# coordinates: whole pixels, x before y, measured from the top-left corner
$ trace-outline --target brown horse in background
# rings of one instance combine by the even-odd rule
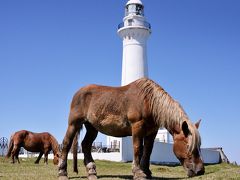
[[[67,178],[67,155],[73,143],[73,153],[74,171],[78,172],[76,158],[77,153],[76,148],[78,135],[83,124],[86,126],[86,134],[82,142],[82,150],[84,154],[84,161],[89,179],[97,179],[96,166],[91,154],[91,146],[99,131],[108,135],[117,137],[132,136],[134,156],[132,170],[134,179],[142,179],[151,178],[151,172],[149,168],[151,154],[155,138],[159,128],[164,127],[170,132],[173,137],[173,150],[176,156],[190,177],[204,174],[204,167],[200,151],[201,139],[198,130],[199,123],[193,124],[189,119],[180,104],[173,99],[164,89],[153,81],[146,78],[142,78],[125,86],[119,87],[111,87],[95,85],[91,85],[81,88],[74,96],[72,100],[69,117],[67,131],[63,141],[63,146],[62,155],[59,164],[59,178]]]
[[[33,152],[38,152],[40,153],[36,161],[35,160],[35,164],[38,164],[43,154],[44,154],[44,163],[48,164],[48,155],[51,150],[53,151],[54,157],[53,162],[55,165],[59,163],[58,162],[60,154],[59,146],[57,141],[54,137],[54,136],[47,132],[39,133],[34,133],[26,130],[23,130],[16,132],[11,136],[9,144],[8,152],[6,156],[8,159],[11,155],[12,161],[12,163],[14,163],[16,158],[19,164],[20,162],[18,157],[21,146],[22,147],[28,151]]]

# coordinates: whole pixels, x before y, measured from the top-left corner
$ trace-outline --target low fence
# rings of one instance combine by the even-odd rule
[[[105,145],[101,142],[93,142],[92,147],[92,148],[91,152],[102,153],[116,152],[120,152],[120,144],[118,145],[108,145],[110,146]],[[78,146],[78,153],[82,153],[82,147],[80,146]],[[61,150],[63,147],[63,145],[61,144],[59,146]]]
[[[130,145],[124,148],[125,152],[127,152],[127,156],[122,152],[120,152],[120,146],[109,146],[109,147],[100,142],[94,142],[92,146],[92,155],[94,159],[104,160],[117,161],[132,161],[132,145]],[[179,163],[172,151],[172,144],[168,143],[156,142],[155,141],[153,151],[151,155],[151,162],[154,163]],[[219,151],[215,149],[204,149],[204,148],[200,150],[202,150],[202,154],[204,162],[207,163],[212,164],[221,162],[221,159]],[[0,155],[2,156],[6,155],[8,148],[8,142],[6,138],[1,138],[0,147]],[[19,157],[25,158],[30,157],[37,157],[39,153],[34,153],[26,151],[25,149],[21,148],[19,155]],[[83,155],[81,146],[78,146],[78,157],[79,159],[83,159]],[[49,156],[49,160],[53,158],[53,156],[52,152],[50,152]],[[72,160],[72,153],[69,153],[68,158]],[[59,148],[62,149],[62,145],[59,145]]]

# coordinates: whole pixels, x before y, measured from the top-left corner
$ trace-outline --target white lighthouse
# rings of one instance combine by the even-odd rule
[[[123,22],[119,24],[118,29],[118,34],[123,40],[123,45],[122,68],[122,80],[121,84],[126,85],[142,77],[148,77],[147,56],[147,40],[151,32],[151,26],[146,20],[144,16],[144,6],[140,0],[129,0],[125,6],[125,17],[123,18]]]
[[[144,6],[140,0],[129,0],[125,6],[125,17],[123,18],[123,22],[119,24],[117,33],[123,40],[123,45],[122,68],[122,78],[121,85],[123,86],[128,84],[140,78],[144,77],[148,77],[147,52],[147,40],[151,32],[151,26],[146,20],[144,16]],[[118,160],[122,161],[131,161],[133,156],[132,147],[132,138],[130,137],[119,138],[107,136],[107,145],[114,149],[119,149],[120,152]],[[158,141],[165,142],[169,142],[169,134],[166,129],[159,129],[156,139]]]
[[[151,26],[146,20],[144,16],[144,6],[140,0],[129,0],[125,6],[125,17],[123,18],[123,22],[118,25],[118,29],[117,33],[123,40],[123,44],[122,67],[122,77],[121,86],[126,85],[140,78],[144,77],[148,77],[147,52],[147,40],[151,32]],[[132,147],[132,137],[119,138],[108,136],[107,139],[107,144],[113,147],[119,147],[120,153],[120,161],[128,161],[132,159],[133,154],[131,150],[129,152],[129,147]]]

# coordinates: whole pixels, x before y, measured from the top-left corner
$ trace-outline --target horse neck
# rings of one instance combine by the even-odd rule
[[[152,112],[153,116],[156,122],[156,123],[159,127],[163,127],[167,129],[171,134],[175,131],[179,131],[180,125],[181,125],[183,121],[188,121],[188,119],[187,115],[179,103],[174,100],[171,96],[160,87],[154,92],[153,99],[151,100]]]
[[[57,140],[52,136],[50,136],[50,141],[52,148],[53,154],[57,154],[55,153],[59,152],[59,149]]]
[[[146,78],[138,79],[135,83],[140,90],[140,95],[146,100],[147,100],[150,105],[150,110],[154,120],[157,126],[166,128],[171,134],[175,131],[179,131],[180,125],[181,125],[183,121],[188,121],[188,118],[186,114],[180,104],[173,99],[162,87],[151,80]]]

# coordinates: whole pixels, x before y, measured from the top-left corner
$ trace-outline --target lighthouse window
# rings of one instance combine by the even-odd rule
[[[138,4],[137,6],[136,4],[136,9],[137,15],[144,15],[143,12],[143,6]]]
[[[132,26],[133,20],[134,19],[128,19],[128,26]]]

